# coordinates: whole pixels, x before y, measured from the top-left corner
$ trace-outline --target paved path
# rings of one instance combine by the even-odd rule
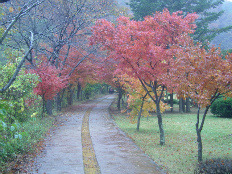
[[[30,173],[50,174],[118,174],[158,174],[162,173],[158,169],[156,164],[149,158],[116,126],[110,117],[108,110],[108,108],[115,96],[113,95],[108,95],[79,106],[73,107],[67,115],[67,117],[63,117],[61,121],[62,126],[58,127],[45,142],[45,148],[41,155],[36,158],[34,171]]]

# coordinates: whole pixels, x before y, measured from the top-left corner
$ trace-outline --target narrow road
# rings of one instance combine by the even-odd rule
[[[51,135],[46,141],[44,150],[41,155],[38,156],[35,161],[35,167],[31,173],[48,174],[117,174],[160,174],[161,172],[153,161],[149,158],[115,125],[110,116],[108,110],[109,106],[114,99],[115,95],[108,95],[78,106],[73,106],[67,116],[60,120],[61,126],[57,127]]]

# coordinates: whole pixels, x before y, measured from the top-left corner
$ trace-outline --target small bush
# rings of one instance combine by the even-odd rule
[[[12,161],[16,159],[16,157],[29,152],[33,152],[34,148],[34,146],[32,146],[41,140],[41,139],[53,124],[54,120],[54,118],[49,117],[47,118],[31,118],[27,121],[23,123],[18,126],[16,124],[12,124],[12,126],[4,131],[4,128],[0,133],[0,174],[2,170],[7,172],[4,173],[10,173],[8,172],[6,171],[9,166],[11,162]]]
[[[211,113],[220,117],[231,118],[232,118],[232,98],[226,98],[228,99],[221,98],[219,99],[218,99],[212,104],[211,109]]]
[[[217,158],[219,159],[209,159],[199,164],[196,170],[195,171],[196,174],[232,174],[232,159],[223,159]]]

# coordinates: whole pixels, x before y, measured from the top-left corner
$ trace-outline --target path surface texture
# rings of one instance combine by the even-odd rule
[[[115,95],[108,95],[78,106],[72,107],[66,117],[62,118],[60,121],[61,126],[57,127],[46,140],[44,150],[35,160],[35,166],[32,173],[51,174],[120,174],[158,174],[162,173],[154,162],[147,156],[117,127],[111,118],[108,111],[109,106],[114,99]]]

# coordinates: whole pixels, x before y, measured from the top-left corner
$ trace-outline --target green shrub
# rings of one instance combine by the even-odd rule
[[[0,171],[2,171],[6,170],[6,163],[10,163],[13,160],[20,154],[24,154],[30,152],[32,152],[34,147],[33,145],[40,141],[48,130],[53,124],[54,120],[54,118],[49,117],[47,118],[31,118],[29,119],[25,122],[20,124],[16,124],[16,123],[12,124],[7,127],[3,125],[3,129],[0,133],[1,133],[0,138]]]
[[[232,98],[226,98],[228,99],[221,98],[217,99],[212,105],[211,108],[211,113],[220,117],[231,118],[232,118]]]
[[[88,99],[89,99],[93,91],[93,89],[91,85],[89,84],[88,83],[84,89],[85,98]]]
[[[196,174],[232,174],[232,160],[230,159],[223,159],[217,158],[219,159],[209,159],[199,164],[196,170],[195,171]]]

